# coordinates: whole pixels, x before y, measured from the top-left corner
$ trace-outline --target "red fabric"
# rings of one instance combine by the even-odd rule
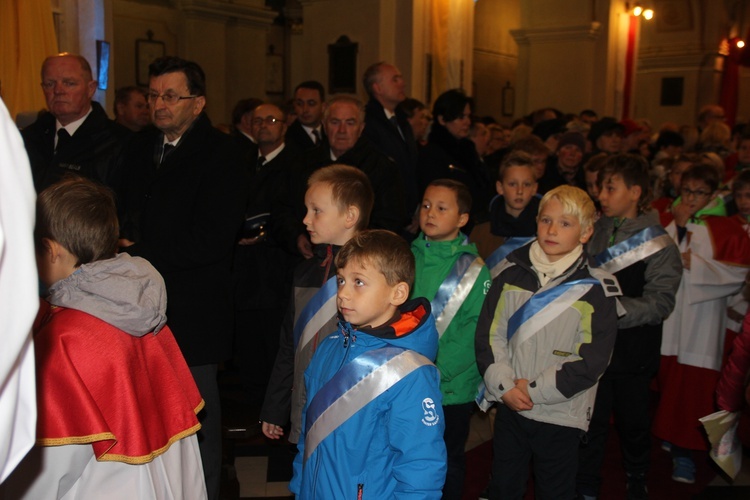
[[[651,203],[652,207],[659,213],[660,222],[663,227],[667,227],[671,222],[673,220],[673,216],[671,212],[671,207],[674,202],[673,198],[665,196],[655,200]]]
[[[97,459],[137,464],[148,462],[165,451],[171,443],[196,432],[200,425],[195,414],[203,407],[203,402],[189,370],[169,328],[165,327],[157,335],[149,334],[142,337],[134,337],[88,314],[73,309],[52,308],[44,301],[35,328],[38,407],[37,442],[43,446],[91,443]]]
[[[422,319],[427,313],[425,308],[421,305],[420,305],[412,311],[402,313],[400,318],[390,326],[394,329],[395,335],[398,337],[411,332],[418,326]]]
[[[750,238],[747,233],[743,228],[744,220],[739,216],[724,217],[720,216],[710,216],[703,219],[708,229],[711,239],[714,252],[714,259],[720,262],[733,265],[746,266],[750,266]]]
[[[721,377],[717,387],[717,404],[719,408],[729,411],[738,411],[745,406],[745,385],[750,367],[750,311],[745,315],[741,333],[736,336],[732,345],[732,349],[722,369]]]
[[[639,22],[637,16],[630,16],[627,39],[627,45],[625,59],[625,75],[623,91],[623,101],[622,118],[629,118],[630,114],[631,102],[633,83],[634,67],[636,55],[636,39]]]
[[[708,442],[698,419],[715,412],[714,393],[719,377],[719,372],[709,369],[680,364],[675,356],[662,356],[660,369],[657,377],[661,394],[659,404],[653,421],[653,433],[659,438],[684,448],[696,450],[709,450]]]
[[[724,59],[719,105],[722,106],[725,112],[727,125],[731,128],[735,125],[738,104],[739,92],[739,81],[740,65],[743,58],[744,49],[737,48],[737,41],[740,40],[736,37],[728,40],[729,48],[729,53]]]

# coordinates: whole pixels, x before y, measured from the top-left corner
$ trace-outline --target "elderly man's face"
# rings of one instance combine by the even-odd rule
[[[400,71],[394,66],[387,64],[381,66],[376,82],[373,87],[374,93],[379,102],[385,107],[391,110],[406,98],[405,91],[406,84]]]
[[[66,125],[83,117],[89,111],[92,98],[96,90],[96,82],[92,80],[91,75],[84,71],[79,60],[71,56],[62,56],[49,59],[44,65],[42,71],[42,86],[49,111],[59,120],[62,125]]]
[[[364,128],[364,123],[360,115],[360,111],[355,104],[347,102],[335,102],[330,106],[327,118],[324,124],[326,133],[329,140],[331,150],[337,158],[353,147],[359,138]]]
[[[168,140],[172,141],[183,134],[201,113],[205,105],[205,96],[194,97],[190,95],[187,79],[183,72],[172,72],[150,78],[149,93],[149,101],[152,121],[156,127],[166,135]],[[163,95],[187,97],[168,105],[163,99]]]
[[[252,128],[253,134],[261,147],[268,147],[270,151],[280,146],[283,141],[286,128],[282,112],[277,106],[269,104],[264,104],[259,106],[254,110],[253,115]]]

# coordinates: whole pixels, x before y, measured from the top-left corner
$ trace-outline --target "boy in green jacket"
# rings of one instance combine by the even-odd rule
[[[443,499],[461,499],[465,470],[464,446],[468,436],[470,419],[478,389],[482,379],[476,364],[474,341],[477,321],[486,294],[491,284],[490,275],[474,244],[468,242],[468,238],[459,231],[468,222],[472,201],[468,188],[457,180],[439,179],[430,183],[425,191],[419,214],[421,233],[411,246],[416,262],[416,274],[412,297],[424,297],[430,300],[439,336],[439,343],[436,363],[441,375],[440,387],[442,394],[446,428],[444,436],[448,457],[448,468]]]

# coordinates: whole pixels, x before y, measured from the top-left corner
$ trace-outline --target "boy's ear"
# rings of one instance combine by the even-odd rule
[[[444,119],[442,115],[438,115],[437,118],[439,124],[443,126],[447,125],[446,124],[446,122]]]
[[[350,205],[346,210],[346,222],[345,226],[348,230],[355,226],[358,222],[360,218],[360,212],[359,208],[355,205]]]
[[[62,246],[57,242],[51,239],[44,237],[43,239],[42,237],[43,254],[50,262],[54,262],[60,258],[61,254],[60,250]]]
[[[500,195],[501,195],[502,197],[503,193],[502,181],[498,180],[496,182],[496,192]]]
[[[407,301],[410,293],[410,289],[409,285],[405,282],[400,282],[392,288],[391,295],[391,305],[398,307]]]
[[[460,228],[464,227],[467,223],[469,219],[469,214],[467,213],[461,213],[459,217],[458,224],[458,228]]]
[[[633,200],[637,202],[641,197],[643,195],[641,186],[634,184],[634,185],[630,187],[630,193]]]
[[[589,240],[593,233],[593,225],[589,225],[584,229],[582,229],[580,239],[581,244],[585,244]]]

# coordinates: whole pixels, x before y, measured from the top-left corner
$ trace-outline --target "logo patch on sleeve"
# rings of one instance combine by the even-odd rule
[[[422,401],[422,407],[424,414],[422,421],[423,424],[427,426],[433,426],[438,423],[440,418],[436,410],[436,405],[432,399],[428,397]]]
[[[567,357],[571,355],[573,353],[557,350],[553,350],[553,355],[564,357]]]

